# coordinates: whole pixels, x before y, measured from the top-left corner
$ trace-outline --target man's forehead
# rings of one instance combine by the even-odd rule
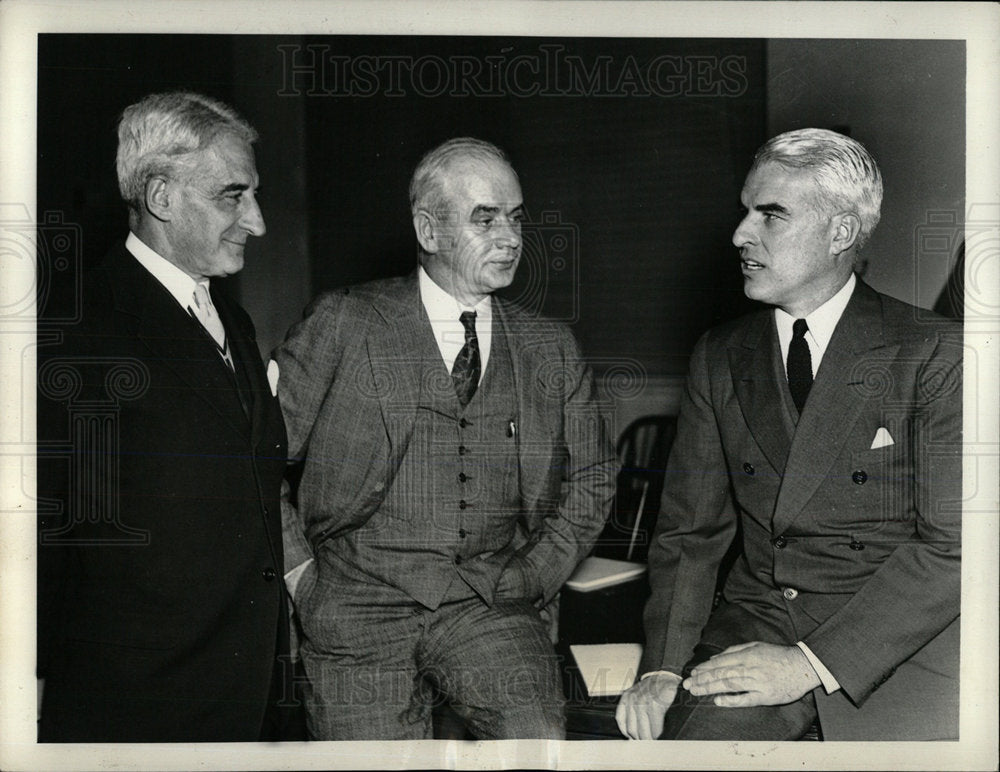
[[[790,168],[771,162],[754,169],[747,178],[742,193],[743,199],[749,199],[748,203],[754,205],[776,203],[788,208],[795,206],[811,205],[818,190],[814,177],[809,170]]]
[[[522,205],[522,195],[519,183],[511,166],[499,160],[459,159],[445,171],[446,187],[462,200],[463,208],[467,207],[473,209],[484,207],[511,209]]]
[[[202,160],[196,173],[210,184],[223,188],[234,185],[248,186],[257,184],[257,173],[252,146],[233,135],[222,135],[203,149]]]

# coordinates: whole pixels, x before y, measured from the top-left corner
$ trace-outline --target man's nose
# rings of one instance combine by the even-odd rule
[[[506,221],[500,225],[495,237],[496,243],[512,248],[516,248],[520,246],[521,242],[521,223],[516,221]]]
[[[251,198],[247,207],[240,221],[240,225],[251,234],[258,237],[263,236],[266,232],[266,226],[259,206],[255,198]]]
[[[748,213],[740,222],[737,226],[732,236],[732,243],[737,247],[742,247],[751,241],[751,236],[749,220],[750,215]]]

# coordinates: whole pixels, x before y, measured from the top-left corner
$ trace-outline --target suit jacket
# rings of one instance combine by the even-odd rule
[[[212,294],[238,366],[240,390],[203,329],[120,244],[85,279],[81,319],[58,332],[58,345],[41,347],[39,355],[39,483],[41,522],[39,549],[39,675],[46,678],[40,733],[42,741],[183,741],[258,740],[277,657],[288,650],[278,494],[285,465],[286,437],[278,403],[270,392],[247,313],[214,289]]]
[[[960,601],[961,459],[961,327],[877,293],[859,281],[821,362],[803,413],[795,424],[771,309],[706,332],[695,348],[650,559],[651,596],[645,614],[647,639],[641,672],[662,669],[680,673],[699,638],[724,646],[755,639],[787,644],[804,641],[841,684],[840,692],[814,691],[826,739],[879,739],[957,735],[958,620]],[[720,608],[709,618],[718,565],[740,521],[744,551],[728,575]],[[887,429],[893,444],[871,448],[880,426]]]
[[[275,355],[280,367],[279,394],[289,432],[290,457],[307,458],[298,492],[298,509],[286,505],[284,513],[286,564],[291,569],[313,556],[322,544],[363,525],[379,507],[407,449],[422,388],[421,336],[431,335],[415,274],[324,294],[315,301]],[[580,560],[587,554],[606,520],[613,491],[617,462],[596,402],[591,375],[568,328],[532,317],[494,296],[494,324],[505,328],[513,365],[520,424],[518,451],[523,506],[516,543],[485,558],[495,563],[497,576],[506,568],[519,588],[534,588],[541,604],[552,598]]]

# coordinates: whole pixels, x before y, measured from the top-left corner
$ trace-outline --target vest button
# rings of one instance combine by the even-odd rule
[[[463,529],[459,529],[458,534],[460,538],[464,538],[467,536],[467,532]]]
[[[268,567],[262,570],[262,576],[265,581],[270,582],[274,580],[276,576],[276,571],[272,567]]]
[[[465,445],[461,445],[458,447],[458,451],[459,455],[464,455],[467,453],[467,449]]]
[[[856,551],[860,551],[865,549],[865,544],[857,540],[853,540],[849,545],[850,549]]]
[[[863,470],[857,470],[852,473],[852,480],[855,484],[859,485],[863,485],[867,481],[868,477],[867,473]]]
[[[783,589],[782,594],[785,600],[791,601],[796,599],[798,596],[798,592],[795,588],[787,587]]]
[[[460,500],[459,505],[460,510],[465,510],[468,506],[466,501],[464,500]]]
[[[460,555],[456,555],[458,556],[455,556],[454,561],[455,565],[460,565],[462,562],[462,558]]]
[[[783,549],[787,544],[787,540],[784,535],[780,535],[772,540],[773,546],[777,549]]]
[[[464,483],[468,480],[468,476],[463,472],[464,473],[459,473],[458,477],[460,481]]]
[[[748,475],[755,475],[755,469],[753,465],[746,461],[742,466],[743,471]]]
[[[469,421],[466,420],[468,419],[462,418],[459,422],[459,426],[464,429],[465,428],[469,425]]]
[[[269,514],[269,510],[265,505],[262,509],[263,514],[264,516],[268,516]]]

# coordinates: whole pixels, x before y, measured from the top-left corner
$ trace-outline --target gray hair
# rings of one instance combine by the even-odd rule
[[[146,183],[156,175],[180,176],[193,170],[193,154],[209,145],[221,134],[231,134],[251,145],[258,137],[257,132],[233,109],[218,100],[191,92],[172,92],[149,95],[124,110],[118,124],[119,141],[116,160],[117,175],[122,198],[134,209],[140,209]]]
[[[486,162],[499,161],[510,167],[510,161],[501,149],[489,142],[469,137],[458,137],[447,141],[425,154],[417,166],[411,179],[409,190],[411,212],[414,216],[420,208],[435,214],[443,213],[448,207],[445,185],[444,173],[451,163],[459,159],[469,159]]]
[[[758,150],[750,172],[771,161],[789,168],[810,170],[819,190],[820,204],[830,210],[848,210],[857,214],[861,222],[857,245],[858,250],[864,245],[879,221],[883,190],[882,178],[875,160],[862,144],[844,135],[825,129],[806,128],[783,133],[769,140]]]

